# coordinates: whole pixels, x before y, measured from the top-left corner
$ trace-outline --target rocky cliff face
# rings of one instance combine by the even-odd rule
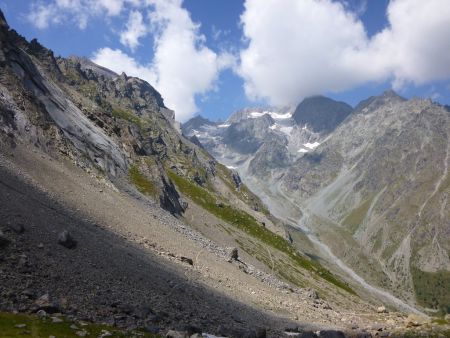
[[[229,127],[247,132],[242,140],[252,139],[253,148],[232,146],[227,138],[216,134],[216,142],[204,143],[218,159],[237,168],[244,180],[278,207],[288,201],[300,208],[303,216],[300,223],[319,235],[332,250],[366,279],[410,302],[447,311],[449,305],[450,265],[449,216],[448,197],[450,190],[449,179],[450,116],[447,109],[428,100],[413,99],[408,101],[391,90],[363,101],[353,110],[348,105],[322,97],[308,98],[300,104],[292,116],[282,122],[294,121],[279,127],[275,118],[272,125],[258,128],[266,133],[256,141],[247,125],[256,123],[248,111],[240,112],[238,119],[229,119]],[[207,139],[210,134],[205,130],[200,141]],[[282,213],[289,214],[289,210],[281,207]]]
[[[0,24],[0,60],[1,64],[0,99],[0,128],[4,140],[13,144],[17,142],[28,143],[56,156],[69,156],[73,162],[89,171],[98,171],[119,184],[130,182],[142,193],[158,201],[162,207],[175,214],[182,214],[186,206],[169,177],[169,172],[203,183],[219,180],[222,172],[215,169],[216,162],[202,149],[182,136],[172,111],[166,107],[160,94],[146,81],[123,74],[119,75],[95,64],[88,59],[72,56],[68,58],[55,57],[53,53],[35,40],[28,42],[9,27],[2,16]]]
[[[322,133],[328,133],[335,129],[345,118],[350,115],[353,110],[351,106],[343,102],[339,102],[323,96],[314,96],[316,97],[305,98],[297,107],[293,115],[293,118],[297,124],[309,126],[314,131]]]

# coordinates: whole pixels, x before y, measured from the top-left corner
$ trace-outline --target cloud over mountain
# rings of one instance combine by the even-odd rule
[[[108,48],[98,49],[93,58],[94,62],[118,72],[124,71],[128,74],[145,79],[158,89],[164,97],[166,105],[175,111],[178,120],[184,121],[197,112],[195,97],[214,89],[216,79],[222,69],[231,65],[234,58],[227,54],[218,54],[210,49],[205,44],[205,38],[199,31],[199,25],[193,22],[188,11],[181,6],[182,1],[174,0],[151,0],[147,3],[153,6],[149,13],[150,21],[149,27],[154,39],[154,55],[151,63],[144,65],[140,64],[130,56],[121,51]],[[123,33],[125,43],[131,46],[137,46],[138,38],[127,33]]]
[[[387,15],[389,25],[379,33],[369,38],[358,16],[341,3],[329,0],[280,1],[274,0],[246,0],[245,10],[241,17],[244,35],[249,44],[240,52],[241,63],[238,71],[245,81],[245,91],[249,97],[266,99],[275,104],[297,103],[302,97],[332,91],[342,91],[370,82],[391,80],[396,88],[408,83],[421,84],[431,81],[450,78],[450,41],[447,36],[450,29],[450,7],[447,0],[393,0],[388,4]]]

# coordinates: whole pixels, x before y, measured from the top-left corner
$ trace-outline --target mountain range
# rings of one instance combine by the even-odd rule
[[[438,316],[448,311],[449,237],[447,198],[449,190],[448,165],[449,110],[424,99],[404,100],[391,91],[364,101],[356,108],[319,96],[306,99],[296,108],[247,108],[233,114],[226,122],[213,122],[197,117],[180,126],[157,89],[143,80],[108,70],[83,57],[59,57],[36,40],[27,41],[9,26],[0,11],[0,312],[0,331],[15,336],[32,332],[47,336],[88,336],[87,325],[104,338],[110,330],[125,330],[116,335],[184,337],[369,337],[374,335],[447,334],[450,326],[444,317],[435,323],[425,312]]]
[[[217,124],[197,117],[181,126],[185,135],[197,138],[202,145],[220,161],[239,173],[245,183],[262,197],[274,214],[291,222],[294,226],[319,238],[341,259],[367,281],[392,293],[412,305],[444,311],[449,310],[450,260],[450,231],[448,199],[449,191],[449,144],[450,116],[448,108],[424,99],[406,100],[391,90],[363,101],[353,108],[346,104],[322,96],[307,98],[291,111],[272,109],[250,109],[235,113],[225,123]]]

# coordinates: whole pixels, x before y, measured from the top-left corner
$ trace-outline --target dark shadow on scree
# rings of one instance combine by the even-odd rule
[[[290,322],[264,314],[246,305],[230,299],[182,275],[168,262],[143,250],[97,225],[86,221],[74,212],[0,167],[0,229],[12,241],[0,251],[0,310],[36,311],[35,300],[47,292],[65,314],[73,314],[82,319],[105,322],[124,327],[144,326],[157,329],[180,328],[184,325],[192,325],[201,329],[205,332],[238,336],[245,331],[263,327],[277,329],[293,326]],[[68,230],[77,242],[77,248],[70,250],[58,244],[58,235],[64,230]],[[21,234],[13,227],[18,224],[23,225],[24,230]]]

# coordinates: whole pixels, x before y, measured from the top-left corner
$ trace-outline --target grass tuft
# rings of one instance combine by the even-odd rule
[[[122,119],[134,124],[135,124],[141,128],[143,127],[143,121],[137,116],[131,112],[117,107],[112,109],[112,115],[113,117]]]
[[[129,176],[131,181],[141,193],[153,197],[157,197],[158,195],[158,191],[153,183],[149,180],[141,173],[136,165],[132,165],[129,170]]]

